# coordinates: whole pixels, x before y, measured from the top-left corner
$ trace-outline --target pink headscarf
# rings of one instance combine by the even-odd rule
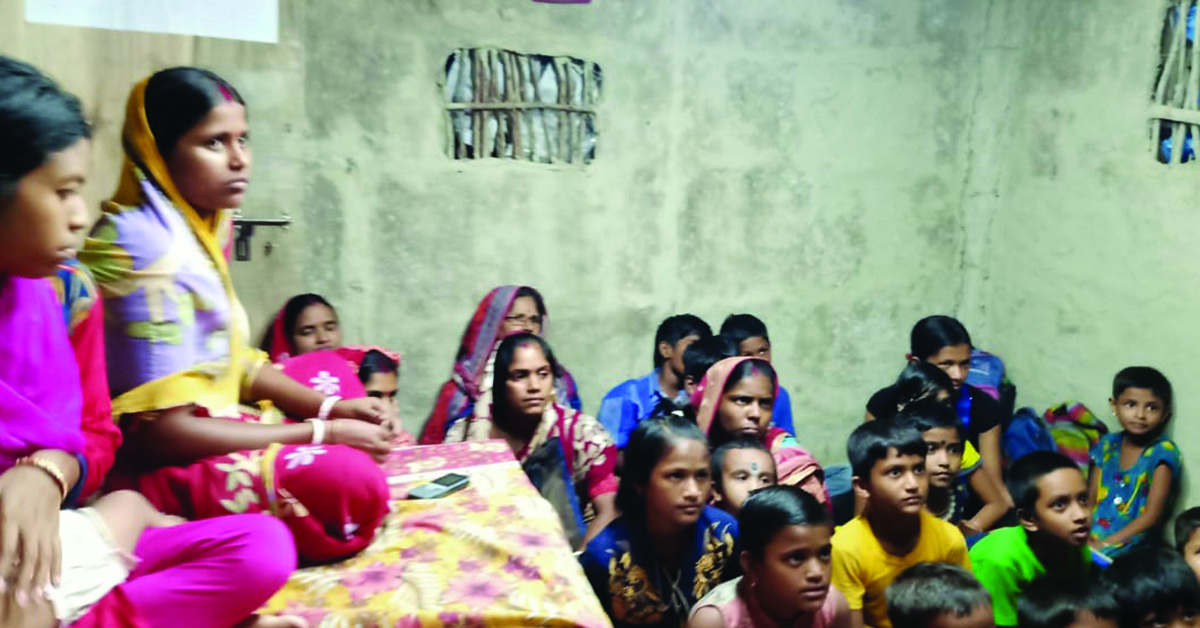
[[[711,366],[690,398],[691,404],[697,408],[697,423],[707,437],[710,433],[712,426],[716,421],[717,413],[730,374],[742,363],[748,361],[753,361],[769,366],[769,362],[760,358],[740,356],[724,359]],[[778,382],[775,381],[775,396],[779,395]]]
[[[797,486],[814,496],[832,513],[831,499],[823,482],[824,476],[823,470],[814,457],[796,443],[785,430],[769,424],[762,441],[774,459],[779,483]],[[697,408],[697,424],[707,437],[717,420],[717,414],[730,374],[743,362],[752,360],[769,365],[764,359],[752,357],[731,357],[719,361],[709,369],[691,398],[691,404]],[[779,395],[778,382],[775,382],[775,395]]]
[[[82,395],[78,368],[69,341],[62,308],[58,303],[52,286],[47,280],[16,277],[0,278],[0,370],[0,471],[8,469],[17,459],[43,449],[56,449],[76,454],[82,451],[84,442],[81,430]]]

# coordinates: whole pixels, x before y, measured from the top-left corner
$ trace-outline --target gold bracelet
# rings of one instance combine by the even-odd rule
[[[17,460],[15,464],[21,466],[31,466],[40,469],[46,473],[54,480],[58,487],[61,495],[60,502],[65,500],[69,491],[69,487],[64,474],[60,468],[50,461],[32,456],[26,456]]]

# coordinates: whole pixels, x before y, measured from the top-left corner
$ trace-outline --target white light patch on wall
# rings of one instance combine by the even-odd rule
[[[26,18],[28,22],[142,32],[177,34],[273,43],[278,43],[278,0],[207,0],[200,2],[193,0],[26,0]]]

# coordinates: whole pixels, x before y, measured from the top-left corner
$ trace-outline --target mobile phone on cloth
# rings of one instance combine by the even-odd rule
[[[434,499],[443,497],[466,487],[469,482],[469,478],[463,474],[449,473],[429,482],[416,487],[409,491],[408,498],[413,499]]]

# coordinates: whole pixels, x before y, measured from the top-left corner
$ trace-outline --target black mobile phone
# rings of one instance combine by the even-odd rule
[[[469,483],[469,478],[464,475],[453,473],[448,473],[430,482],[416,487],[409,492],[408,499],[434,499],[443,497],[466,487]]]

